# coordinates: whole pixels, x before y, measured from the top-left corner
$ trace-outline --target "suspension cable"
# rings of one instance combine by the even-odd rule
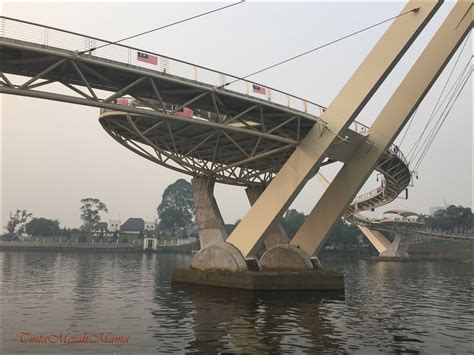
[[[410,161],[416,161],[419,157],[421,152],[421,156],[425,150],[438,126],[442,120],[443,116],[450,104],[458,89],[463,81],[463,77],[468,70],[471,59],[471,57],[462,69],[461,73],[455,81],[443,100],[441,104],[438,108],[434,113],[432,117],[433,118],[436,116],[443,105],[446,101],[444,108],[435,122],[433,126],[428,133],[428,135],[424,139],[422,134],[416,144],[418,146],[421,141],[422,143],[418,148],[418,150],[414,150],[411,156]]]
[[[227,86],[234,83],[238,81],[244,80],[250,77],[268,70],[309,54],[351,37],[383,24],[392,20],[410,13],[415,13],[419,10],[419,6],[411,10],[392,17],[369,26],[336,39],[314,48],[274,64],[261,69],[249,74],[242,77],[238,77],[234,80],[228,83],[221,85],[221,87]]]
[[[407,159],[410,160],[410,157],[413,158],[421,141],[423,136],[439,109],[443,104],[447,96],[443,100],[440,104],[440,102],[451,78],[460,59],[466,45],[470,36],[470,32],[464,41],[464,42],[455,61],[455,62],[439,96],[436,103],[433,108],[427,122],[424,127],[420,136],[420,137],[410,150],[407,155]]]
[[[435,138],[439,132],[444,123],[452,109],[462,91],[467,83],[469,78],[472,74],[473,69],[471,68],[468,75],[463,83],[461,87],[444,117],[443,120],[440,125],[439,125],[428,146],[420,157],[414,169],[418,169],[424,159],[430,148]]]
[[[418,111],[418,107],[420,106],[417,106],[414,113],[411,116],[409,121],[410,121],[399,144],[400,149],[402,145],[409,130],[415,118]]]
[[[462,81],[462,83],[455,96],[453,96],[449,107],[446,111],[441,122],[436,129],[430,140],[428,144],[416,163],[415,168],[416,170],[420,166],[431,146],[434,140],[438,134],[441,128],[445,122],[451,111],[458,99],[473,72],[473,67],[472,64],[468,71],[467,69],[467,74]]]
[[[449,97],[443,110],[440,114],[427,136],[422,140],[420,137],[420,141],[424,141],[423,142],[420,147],[413,155],[411,161],[415,162],[414,166],[418,165],[418,162],[421,156],[423,156],[433,137],[437,131],[437,129],[443,120],[444,115],[446,112],[456,94],[457,91],[463,81],[462,79],[464,76],[468,67],[466,66],[463,70],[461,74],[456,80],[452,87],[449,91],[447,98]]]
[[[87,52],[91,52],[96,50],[113,44],[117,44],[133,38],[135,38],[147,34],[160,30],[179,24],[201,17],[235,6],[241,4],[245,2],[245,0],[241,0],[241,1],[228,5],[212,10],[196,15],[187,18],[171,23],[149,30],[130,36],[124,38],[110,43],[103,44],[103,45],[79,52],[79,54],[83,54]]]

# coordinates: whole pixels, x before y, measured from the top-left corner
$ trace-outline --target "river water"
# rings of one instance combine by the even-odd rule
[[[458,262],[379,262],[354,259],[322,259],[323,266],[344,272],[346,289],[343,294],[305,292],[250,292],[197,287],[171,287],[170,275],[172,268],[189,266],[192,255],[101,254],[28,252],[0,252],[1,284],[1,321],[0,346],[1,354],[145,354],[199,352],[270,353],[286,352],[291,353],[473,353],[474,321],[472,285],[473,264]],[[82,343],[62,343],[57,339],[80,339],[82,334]]]

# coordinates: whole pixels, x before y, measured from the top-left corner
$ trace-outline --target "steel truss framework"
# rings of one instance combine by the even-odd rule
[[[0,37],[0,93],[40,98],[102,108],[101,124],[113,138],[138,154],[158,163],[187,174],[213,176],[220,182],[249,186],[268,183],[293,151],[298,143],[314,125],[318,125],[322,136],[327,131],[327,124],[315,116],[280,105],[205,84],[192,81],[167,74],[84,54],[80,55],[73,52]],[[127,95],[135,100],[139,105],[124,106],[117,104],[116,99]],[[185,117],[176,114],[185,107],[193,110],[195,117]],[[67,89],[67,93],[61,94],[57,92],[57,83]],[[144,148],[143,144],[153,147],[154,157]],[[115,111],[118,115],[112,116],[104,110]],[[29,77],[24,79],[9,74],[14,74]]]
[[[247,186],[267,184],[275,175],[310,129],[317,124],[321,137],[328,129],[326,123],[314,115],[216,87],[167,74],[84,54],[6,38],[0,38],[0,93],[40,98],[102,108],[100,123],[115,140],[145,158],[178,171],[195,176],[201,175],[212,176],[219,182]],[[397,185],[399,174],[406,180],[407,170],[393,152],[387,152],[378,169],[382,173],[389,173],[382,193],[357,203],[357,211],[373,207],[372,202],[381,205],[404,189],[405,184]],[[117,104],[116,100],[124,95],[135,99],[134,104],[126,106]],[[194,118],[177,115],[184,107],[193,109]],[[66,94],[57,93],[57,84],[68,89]],[[347,137],[337,137],[336,144],[347,143]],[[338,160],[328,156],[324,165]]]

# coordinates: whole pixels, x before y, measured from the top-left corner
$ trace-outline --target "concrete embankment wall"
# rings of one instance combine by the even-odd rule
[[[409,246],[408,253],[411,254],[444,254],[456,252],[474,252],[474,243],[466,241],[462,242],[454,241],[441,241],[440,242],[417,244],[413,244]]]
[[[86,252],[132,252],[139,253],[143,252],[143,246],[135,246],[115,244],[102,244],[78,243],[40,242],[42,243],[34,242],[0,242],[0,251],[63,251]]]
[[[83,243],[47,242],[17,242],[19,241],[7,242],[0,242],[0,251],[37,251],[86,252],[115,252],[138,253],[144,252],[142,245],[138,244],[134,245],[126,244],[91,243]],[[200,246],[194,242],[189,244],[175,245],[159,245],[157,252],[160,253],[192,253],[193,250],[198,248]]]

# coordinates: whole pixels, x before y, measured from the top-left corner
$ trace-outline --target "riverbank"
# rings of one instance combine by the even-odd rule
[[[371,260],[376,261],[399,262],[405,262],[440,261],[464,262],[468,263],[473,261],[468,256],[455,254],[447,254],[445,255],[418,255],[410,256],[405,258],[395,257],[374,256],[368,259]]]
[[[45,252],[83,252],[87,253],[92,252],[132,253],[144,253],[143,246],[138,244],[133,245],[127,244],[99,243],[88,243],[66,242],[34,242],[2,241],[0,244],[0,251],[29,251],[34,252],[38,251]],[[161,253],[192,253],[196,246],[195,242],[190,244],[176,245],[159,245],[156,252]]]

